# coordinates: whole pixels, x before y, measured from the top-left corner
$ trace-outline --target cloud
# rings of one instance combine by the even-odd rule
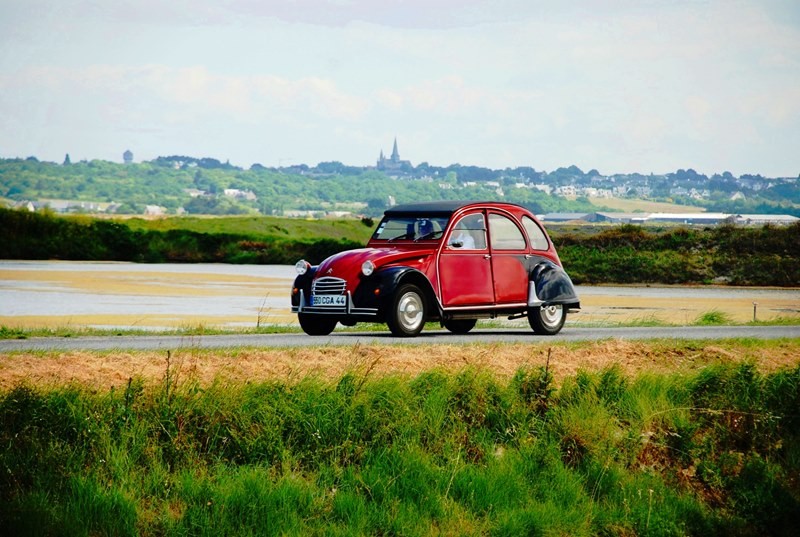
[[[572,164],[631,172],[630,162],[658,172],[680,167],[731,168],[722,157],[755,162],[749,169],[767,173],[767,166],[792,174],[798,163],[795,149],[800,141],[800,34],[795,4],[782,1],[584,1],[564,3],[512,0],[422,2],[418,0],[298,0],[285,2],[186,0],[118,0],[98,3],[87,0],[32,0],[0,8],[0,146],[41,148],[59,132],[62,146],[82,138],[97,140],[117,132],[142,133],[141,143],[199,143],[239,149],[245,160],[261,159],[256,139],[267,139],[276,151],[309,161],[321,158],[360,162],[396,134],[403,141],[404,156],[446,165],[450,159],[490,166],[525,164],[547,169]],[[161,133],[162,139],[145,140],[147,133]],[[771,152],[759,151],[771,141]],[[243,148],[258,152],[248,157]]]
[[[83,95],[85,104],[92,102],[99,107],[134,105],[136,109],[149,106],[154,110],[161,106],[186,109],[200,116],[216,115],[238,121],[252,121],[264,119],[277,111],[283,114],[300,113],[312,113],[326,118],[344,121],[357,121],[370,105],[364,100],[341,91],[333,80],[315,77],[295,79],[265,75],[227,75],[211,72],[203,66],[176,68],[160,65],[133,67],[114,65],[94,65],[79,69],[52,67],[31,67],[14,74],[0,77],[0,87],[21,94],[30,91],[52,102],[59,102],[68,107],[69,102],[60,100],[60,95],[73,99]]]

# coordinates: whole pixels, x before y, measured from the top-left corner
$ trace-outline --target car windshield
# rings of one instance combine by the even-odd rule
[[[448,217],[436,216],[391,216],[383,219],[374,233],[372,239],[391,241],[400,240],[411,240],[415,241],[424,240],[435,240],[441,238],[447,225]]]

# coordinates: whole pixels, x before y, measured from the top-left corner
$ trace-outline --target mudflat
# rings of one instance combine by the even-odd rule
[[[250,328],[267,324],[296,324],[296,317],[289,311],[290,268],[269,266],[152,265],[53,262],[31,262],[23,264],[0,264],[0,325],[16,328],[66,327],[161,328],[195,327]],[[583,310],[568,317],[568,323],[619,324],[652,321],[679,325],[692,324],[705,313],[716,310],[737,323],[752,321],[755,314],[759,321],[768,321],[777,318],[800,318],[800,289],[730,288],[722,286],[604,286],[600,287],[578,286]]]

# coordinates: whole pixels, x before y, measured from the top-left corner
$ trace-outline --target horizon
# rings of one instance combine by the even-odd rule
[[[438,168],[447,168],[453,166],[485,168],[494,171],[530,167],[536,172],[548,174],[563,169],[577,167],[584,175],[594,170],[602,177],[610,177],[620,175],[664,176],[682,171],[693,171],[699,175],[709,177],[731,173],[734,177],[751,176],[758,176],[768,179],[800,179],[800,173],[796,176],[771,176],[760,173],[750,173],[738,174],[725,170],[706,173],[690,167],[686,168],[680,168],[661,173],[634,171],[607,173],[603,173],[595,167],[585,169],[574,164],[559,166],[551,170],[539,169],[532,165],[508,166],[497,168],[488,168],[467,163],[452,163],[444,165],[423,162],[416,164],[412,163],[413,169],[424,163],[431,167]],[[134,156],[133,164],[150,163],[160,158],[183,157],[195,160],[212,159],[224,164],[246,171],[257,165],[269,169],[283,169],[301,166],[306,166],[311,169],[327,163],[337,163],[347,167],[370,169],[376,169],[376,165],[360,165],[350,164],[337,160],[321,161],[314,164],[300,162],[283,166],[269,166],[256,162],[246,165],[241,165],[225,160],[209,156],[175,155],[159,155],[149,160],[135,159],[135,152],[131,151]],[[0,156],[0,160],[27,160],[33,158],[38,162],[62,166],[68,155],[70,158],[70,165],[78,163],[88,163],[94,161],[108,162],[113,164],[126,165],[122,160],[111,160],[99,158],[84,158],[76,160],[68,152],[61,161],[41,159],[35,155],[7,157]]]
[[[800,4],[791,0],[681,0],[658,2],[579,0],[565,4],[524,0],[442,0],[435,2],[389,0],[379,5],[365,0],[301,0],[291,3],[197,0],[117,0],[100,4],[87,0],[34,0],[0,4],[0,156],[35,155],[45,161],[100,159],[115,162],[127,147],[142,162],[166,155],[223,155],[217,159],[276,168],[310,162],[347,162],[370,167],[397,136],[402,158],[417,163],[449,162],[498,169],[527,166],[548,171],[572,165],[613,175],[635,173],[660,175],[688,168],[708,176],[729,171],[737,176],[797,177],[800,165]]]

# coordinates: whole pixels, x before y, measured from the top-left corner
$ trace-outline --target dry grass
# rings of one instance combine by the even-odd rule
[[[337,380],[347,371],[357,370],[380,376],[393,375],[413,376],[434,369],[451,372],[469,367],[488,371],[502,379],[510,378],[520,367],[544,365],[550,354],[549,367],[557,382],[581,369],[596,370],[617,364],[626,374],[691,372],[713,363],[753,362],[765,372],[798,365],[800,361],[800,340],[763,342],[756,346],[734,341],[706,343],[690,342],[636,342],[609,340],[582,344],[498,344],[415,346],[358,345],[351,347],[313,347],[282,349],[258,349],[202,350],[188,346],[171,350],[170,366],[173,373],[178,372],[180,381],[191,379],[205,386],[215,381],[254,382],[274,380],[295,381],[308,376]],[[0,355],[0,389],[7,389],[22,382],[46,386],[74,383],[100,389],[126,385],[130,377],[139,377],[147,384],[156,384],[163,380],[167,365],[167,352],[28,352]]]

